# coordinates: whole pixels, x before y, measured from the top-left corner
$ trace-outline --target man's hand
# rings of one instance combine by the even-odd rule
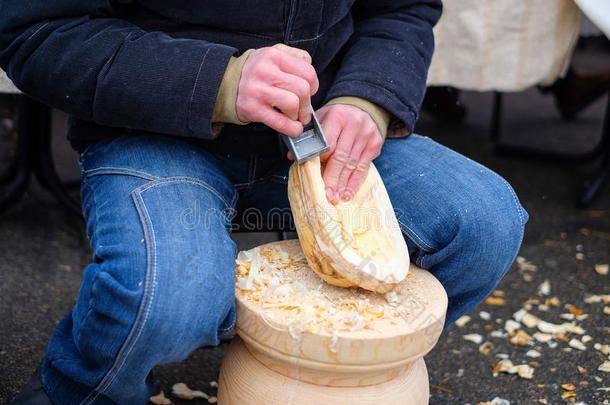
[[[383,144],[383,139],[375,122],[368,113],[354,106],[337,104],[323,107],[316,112],[327,139],[330,148],[328,152],[322,156],[322,161],[326,161],[326,166],[323,175],[328,200],[333,204],[337,204],[340,200],[349,201],[355,194],[372,161],[379,155]]]
[[[311,96],[317,92],[319,84],[316,72],[311,64],[312,60],[310,56],[306,51],[281,44],[271,47],[261,48],[254,51],[250,54],[243,67],[237,95],[236,108],[238,119],[243,122],[260,122],[281,133],[291,136],[299,136],[303,131],[303,127],[311,120]]]

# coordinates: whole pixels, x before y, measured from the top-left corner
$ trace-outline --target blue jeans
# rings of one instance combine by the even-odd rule
[[[197,347],[218,344],[223,337],[231,334],[235,325],[234,260],[237,248],[231,237],[231,219],[235,212],[254,206],[262,213],[289,208],[286,190],[289,161],[217,155],[174,138],[131,136],[102,141],[90,146],[81,157],[82,183],[82,202],[92,253],[74,309],[63,319],[54,332],[42,364],[42,379],[47,394],[58,404],[135,404],[147,402],[152,386],[151,369],[158,364],[183,360]],[[389,139],[375,163],[384,181],[395,209],[413,261],[418,265],[431,271],[443,284],[449,296],[448,323],[470,310],[493,290],[514,260],[522,239],[527,216],[511,187],[497,174],[425,137],[414,135],[405,139]]]

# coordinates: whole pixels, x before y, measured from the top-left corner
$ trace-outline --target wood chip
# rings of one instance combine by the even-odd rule
[[[484,303],[491,306],[502,306],[506,303],[504,298],[500,297],[490,296],[485,299]]]
[[[461,328],[465,326],[471,319],[471,317],[467,315],[463,315],[455,321],[455,324],[459,327]]]
[[[576,397],[576,392],[574,391],[564,391],[561,396],[564,399],[572,398]]]
[[[495,365],[493,370],[494,376],[499,373],[516,374],[520,377],[524,379],[532,379],[534,374],[534,368],[527,364],[515,365],[508,359],[504,359],[499,362]]]
[[[551,341],[553,338],[553,336],[552,335],[539,332],[535,332],[537,333],[534,333],[533,338],[539,342],[544,343]]]
[[[558,297],[554,296],[545,300],[545,304],[549,306],[553,306],[558,307],[561,303],[561,302]]]
[[[477,403],[477,405],[509,405],[512,403],[511,402],[505,399],[498,397],[496,397],[490,401],[480,402]]]
[[[599,351],[603,354],[607,356],[610,355],[610,345],[606,344],[595,343],[594,345],[594,349]]]
[[[541,355],[541,353],[539,351],[532,349],[525,353],[527,357],[535,358],[539,358]]]
[[[516,346],[518,346],[525,347],[530,345],[532,341],[532,336],[523,330],[518,330],[515,335],[510,338],[510,343]]]
[[[487,341],[480,346],[479,347],[479,352],[484,355],[488,357],[491,353],[494,347],[492,343],[488,341]]]
[[[578,373],[582,375],[587,373],[587,369],[583,367],[579,366],[577,366]]]
[[[186,384],[182,383],[177,383],[172,386],[172,394],[178,398],[183,399],[190,400],[198,398],[209,399],[209,395],[201,391],[195,390],[191,390]]]
[[[604,306],[603,311],[604,314],[606,315],[610,315],[610,306]]]
[[[468,334],[463,336],[463,339],[474,343],[477,344],[481,344],[483,340],[483,338],[481,335],[477,334]]]
[[[608,275],[610,266],[607,264],[596,264],[595,266],[595,270],[598,274],[603,275]]]
[[[573,338],[569,341],[568,345],[573,348],[578,350],[585,351],[587,350],[586,346],[579,340],[575,338]]]
[[[590,295],[586,297],[585,296],[584,302],[588,304],[592,304],[604,302],[602,303],[606,304],[610,303],[610,294],[605,294],[607,295]]]
[[[516,331],[521,328],[521,324],[518,322],[510,319],[505,322],[505,324],[504,329],[511,335],[513,335],[515,332]]]
[[[547,296],[550,295],[551,289],[550,283],[548,279],[545,279],[543,283],[541,283],[538,287],[538,294]]]
[[[583,310],[580,308],[573,305],[567,304],[566,303],[566,308],[570,313],[576,315],[574,316],[579,316],[583,314]]]
[[[576,390],[576,386],[574,384],[568,383],[566,384],[562,384],[561,387],[563,390],[572,391]]]
[[[151,396],[149,399],[150,402],[156,405],[172,405],[173,403],[171,400],[166,397],[165,396],[163,391],[160,392],[160,393],[154,396]]]
[[[605,361],[598,367],[598,371],[601,371],[606,373],[610,373],[610,361]]]

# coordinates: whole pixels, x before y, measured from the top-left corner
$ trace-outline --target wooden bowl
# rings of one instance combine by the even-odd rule
[[[296,316],[286,316],[272,305],[274,297],[267,297],[263,304],[259,294],[237,288],[237,336],[231,345],[221,367],[218,396],[220,405],[277,404],[427,404],[429,394],[428,378],[423,356],[434,347],[442,331],[447,304],[447,296],[442,286],[430,273],[411,265],[409,275],[389,296],[354,288],[348,289],[333,286],[321,281],[303,261],[299,260],[288,276],[307,293],[311,291],[334,302],[356,302],[359,308],[372,308],[385,315],[353,330],[332,331],[327,328],[309,327],[307,322],[301,320],[300,328],[295,334],[294,327]],[[302,254],[298,240],[274,242],[259,247],[259,252],[266,248],[286,252],[290,257],[301,258]],[[263,294],[268,287],[262,286]]]

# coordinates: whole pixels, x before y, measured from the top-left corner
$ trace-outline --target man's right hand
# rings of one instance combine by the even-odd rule
[[[311,119],[311,96],[317,92],[319,84],[316,72],[312,65],[312,59],[306,51],[281,44],[271,47],[261,48],[254,51],[249,55],[242,70],[236,103],[236,110],[238,119],[243,122],[260,122],[281,133],[290,136],[298,136],[303,132],[303,128]]]

